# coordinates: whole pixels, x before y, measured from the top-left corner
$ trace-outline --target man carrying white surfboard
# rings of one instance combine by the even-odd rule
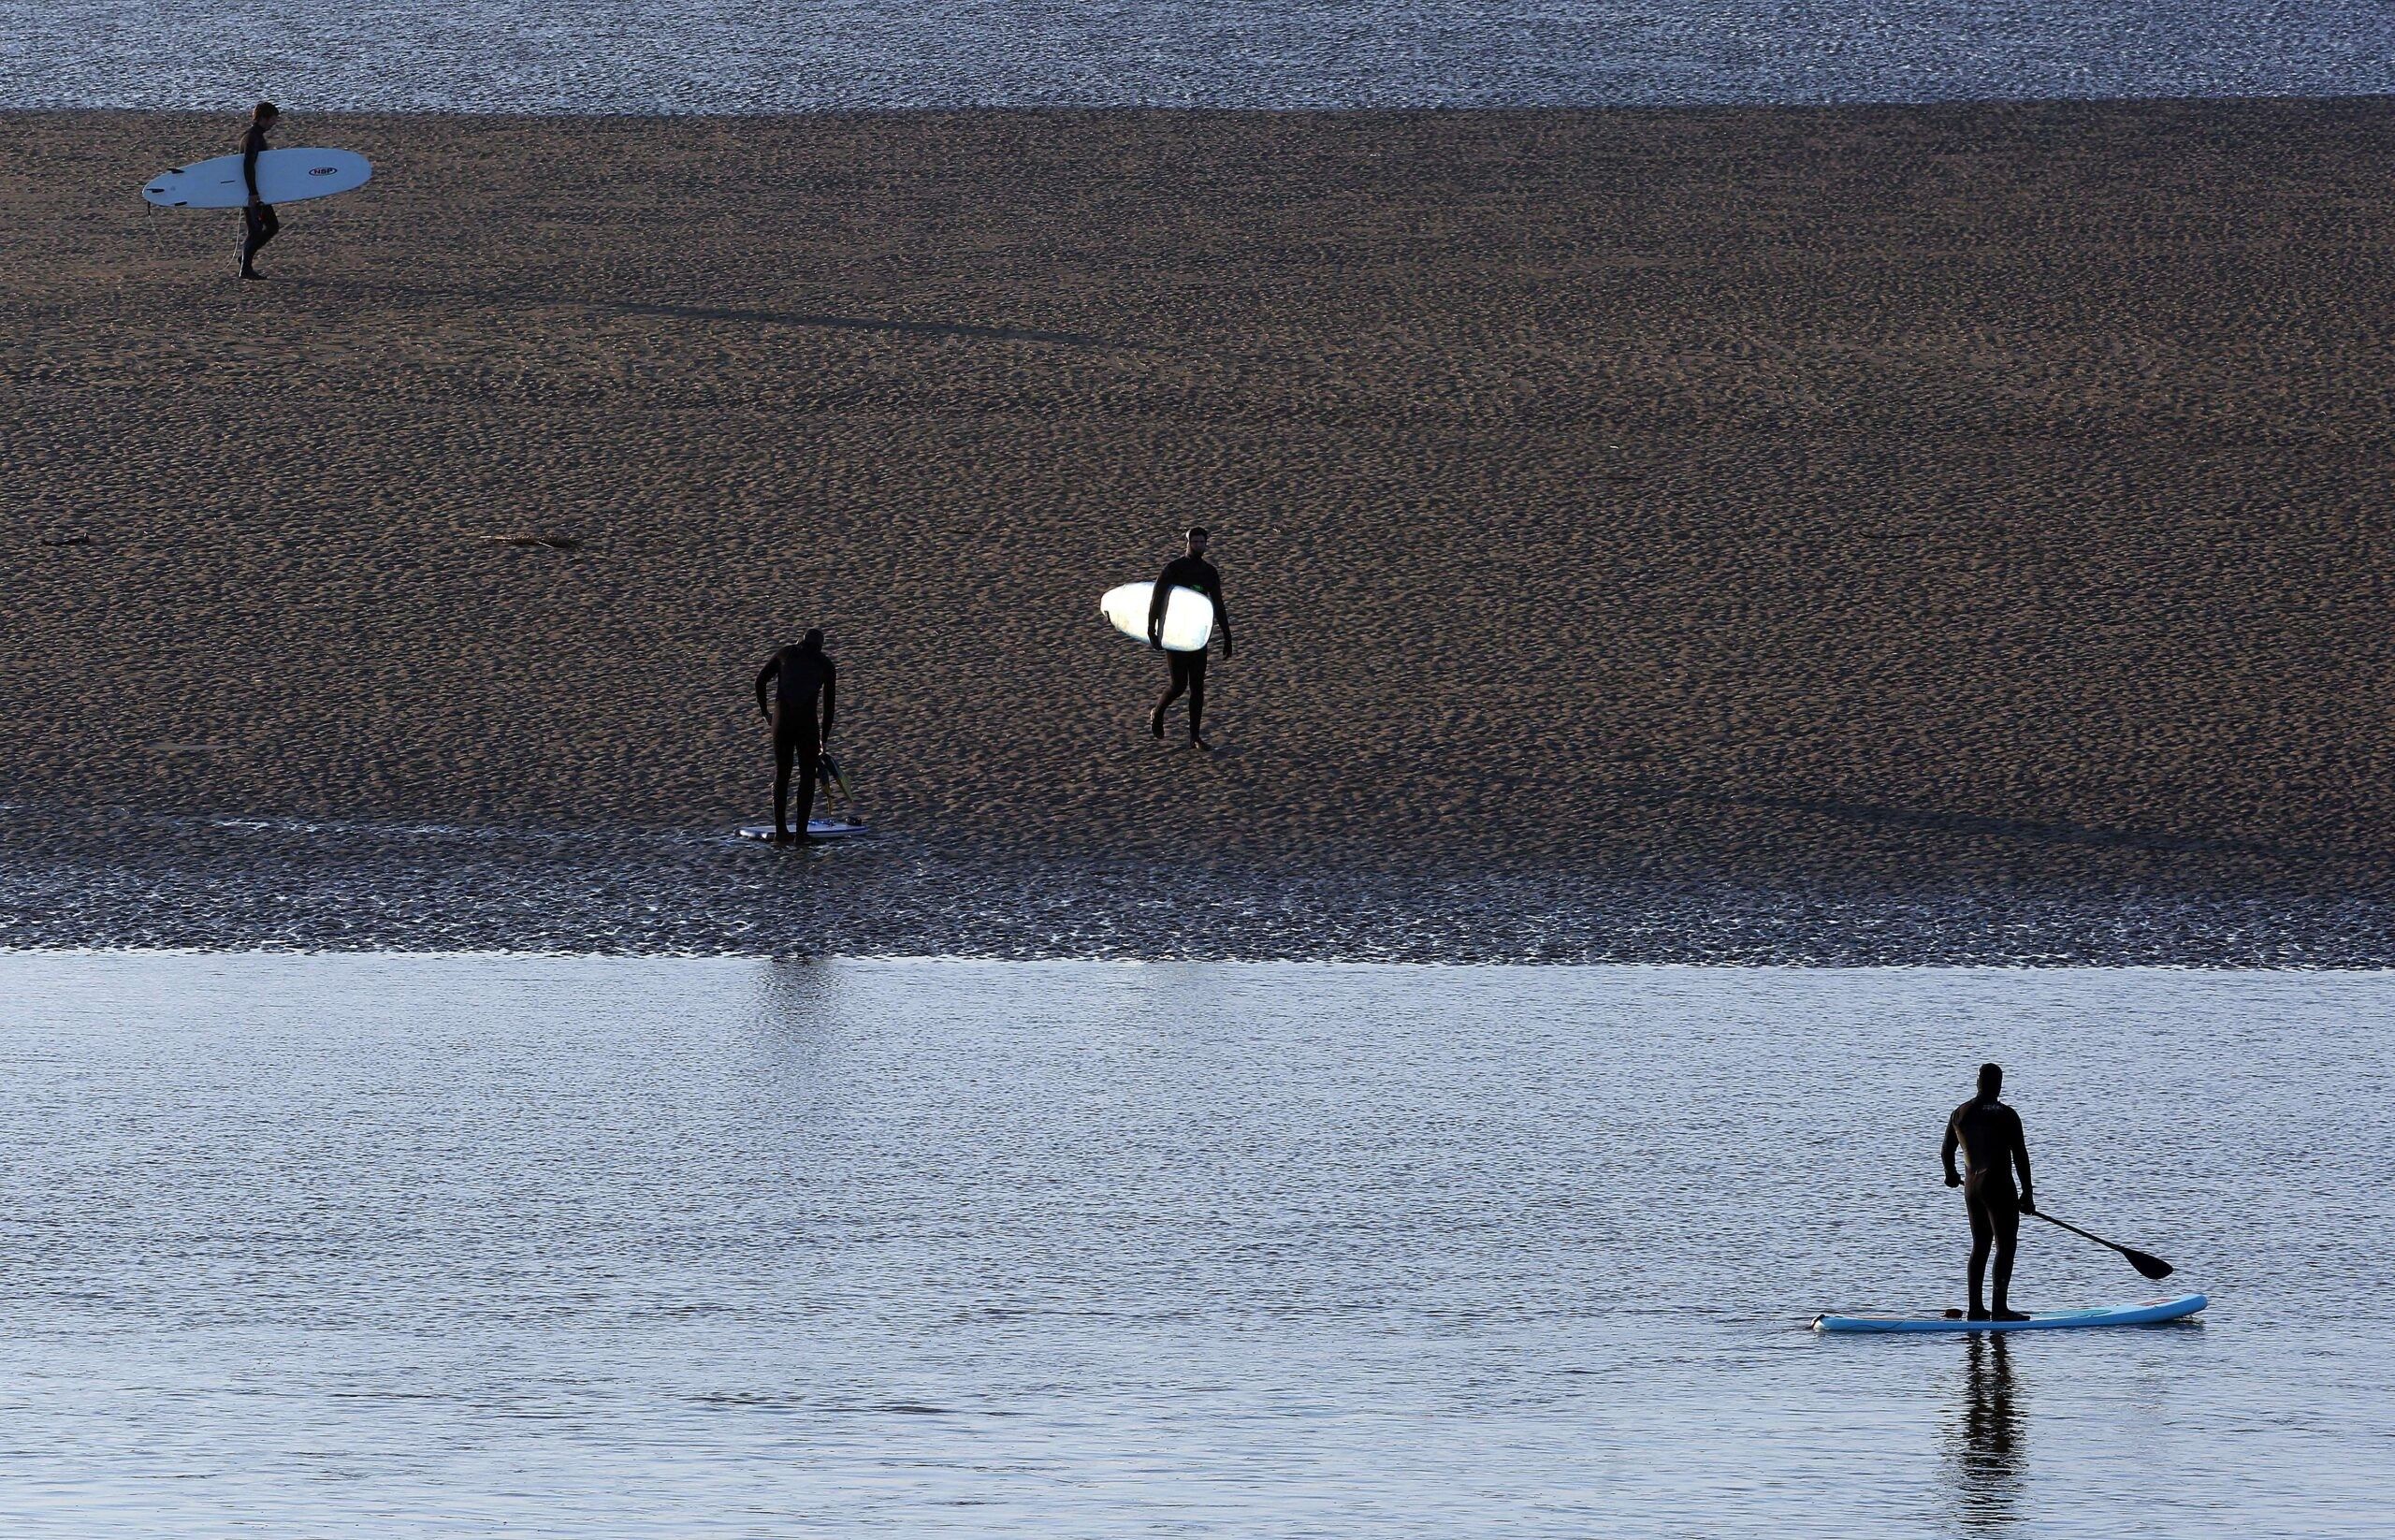
[[[245,281],[263,278],[254,268],[254,254],[280,232],[280,221],[275,210],[262,199],[257,178],[257,161],[269,147],[269,137],[279,121],[279,109],[271,102],[257,103],[241,143],[243,182],[248,195],[244,209],[244,239],[240,250],[240,277]]]
[[[1221,635],[1225,659],[1233,657],[1233,642],[1217,570],[1204,559],[1210,535],[1205,528],[1194,525],[1184,531],[1185,553],[1168,563],[1154,586],[1148,622],[1148,638],[1152,649],[1166,650],[1169,668],[1169,686],[1151,712],[1149,724],[1152,736],[1162,739],[1166,710],[1185,692],[1189,699],[1189,738],[1193,748],[1208,749],[1202,734],[1207,651],[1203,645],[1189,651],[1164,649],[1163,635],[1168,600],[1174,587],[1186,588],[1205,596],[1212,605],[1215,631]]]
[[[2015,1111],[2001,1101],[2002,1069],[1990,1062],[1979,1070],[1977,1097],[1955,1110],[1946,1129],[1942,1149],[1946,1184],[1964,1188],[1971,1231],[1968,1319],[2019,1322],[2029,1317],[2010,1308],[2008,1298],[2022,1213],[2037,1213],[2022,1122]],[[1992,1244],[1994,1252],[1993,1311],[1983,1304],[1982,1281]],[[1958,1173],[1955,1158],[1958,1146],[1964,1155],[1966,1170]]]

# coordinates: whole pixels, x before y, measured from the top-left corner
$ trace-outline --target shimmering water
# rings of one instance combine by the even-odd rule
[[[2395,977],[2382,975],[793,963],[467,957],[0,954],[6,1246],[0,1246],[0,1529],[12,1535],[1703,1534],[2380,1534],[2395,1491],[2395,1373],[2384,1263],[2395,1244]],[[2199,1326],[2010,1341],[1815,1340],[1800,1324],[1822,1305],[1943,1303],[1958,1290],[1960,1214],[1935,1175],[1938,1126],[1985,1054],[2010,1064],[2048,1207],[2168,1255],[2218,1302]],[[2140,1297],[2151,1288],[2104,1254],[2050,1231],[2029,1237],[2020,1294],[2032,1304]]]
[[[0,0],[0,107],[109,106],[225,110],[265,94],[302,107],[550,111],[758,111],[977,106],[1325,107],[1888,101],[2061,97],[2355,94],[2395,91],[2395,34],[2381,0]]]

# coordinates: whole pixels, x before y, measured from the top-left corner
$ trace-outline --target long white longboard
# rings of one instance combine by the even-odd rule
[[[257,182],[262,201],[273,205],[337,195],[364,186],[372,174],[366,157],[342,150],[306,148],[265,150],[258,158]],[[221,156],[171,170],[153,179],[142,189],[143,199],[156,207],[226,209],[245,206],[249,195],[240,154]]]

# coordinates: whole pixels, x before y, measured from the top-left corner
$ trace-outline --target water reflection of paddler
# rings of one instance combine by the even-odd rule
[[[1965,1344],[1965,1382],[1958,1431],[1951,1454],[1955,1469],[1959,1515],[1966,1528],[2001,1528],[2013,1523],[2024,1481],[2025,1446],[2007,1334],[1974,1332]]]

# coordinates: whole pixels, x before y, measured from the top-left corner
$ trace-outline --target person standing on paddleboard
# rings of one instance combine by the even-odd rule
[[[257,159],[269,147],[269,138],[279,120],[279,109],[271,102],[257,103],[241,143],[242,171],[248,196],[243,211],[244,238],[240,249],[240,278],[254,281],[263,277],[254,268],[254,259],[260,249],[279,234],[280,225],[276,211],[263,200],[257,179]]]
[[[781,647],[764,664],[754,682],[758,708],[773,723],[776,758],[775,809],[775,843],[812,843],[809,829],[815,789],[835,720],[836,669],[823,650],[824,633],[820,629],[809,629],[799,643]],[[799,791],[794,835],[787,817],[794,759]]]
[[[1947,1185],[1963,1187],[1972,1236],[1969,1268],[1969,1319],[2025,1320],[2029,1317],[2009,1308],[2008,1290],[2014,1264],[2021,1213],[2036,1213],[2031,1171],[2022,1123],[2016,1111],[2001,1101],[2002,1069],[1992,1062],[1980,1067],[1977,1096],[1952,1112],[1941,1149]],[[1982,1283],[1993,1244],[1995,1265],[1992,1312],[1983,1304]],[[1965,1156],[1967,1172],[1957,1172],[1955,1157],[1959,1146]]]
[[[1174,587],[1188,588],[1209,598],[1227,661],[1233,656],[1233,642],[1217,569],[1204,559],[1210,534],[1204,527],[1193,526],[1184,531],[1185,553],[1168,563],[1155,583],[1147,624],[1151,648],[1162,650],[1162,632],[1169,593]],[[1149,724],[1152,736],[1162,739],[1166,710],[1186,691],[1189,699],[1189,737],[1193,748],[1210,748],[1202,734],[1207,652],[1203,647],[1194,651],[1168,651],[1170,683],[1151,712]]]

